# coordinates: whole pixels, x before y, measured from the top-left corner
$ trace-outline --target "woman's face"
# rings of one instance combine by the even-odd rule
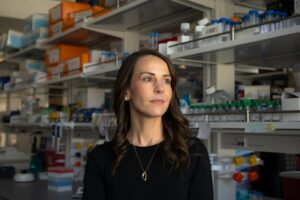
[[[151,118],[156,117],[161,117],[166,111],[170,103],[172,97],[171,78],[168,66],[163,60],[155,56],[149,55],[141,58],[136,63],[130,85],[126,92],[129,98],[130,110],[132,116],[141,117],[147,117]]]

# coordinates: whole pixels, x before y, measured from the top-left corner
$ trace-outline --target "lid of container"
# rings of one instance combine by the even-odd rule
[[[211,22],[213,24],[219,23],[219,20],[217,19],[212,19]]]
[[[208,24],[209,23],[209,19],[208,18],[204,18],[200,20],[199,19],[198,24],[204,26]]]
[[[203,30],[205,27],[206,26],[198,25],[195,27],[195,32],[199,32],[203,31]]]
[[[212,86],[206,89],[206,94],[208,95],[213,94],[216,90],[214,86]]]
[[[252,10],[250,10],[249,13],[251,15],[255,15],[253,14],[258,15],[259,15],[258,10],[254,9]]]
[[[181,30],[186,29],[190,29],[190,24],[188,23],[181,23],[180,28],[181,26]]]
[[[245,14],[242,18],[243,21],[247,21],[250,17],[250,15],[249,14]]]
[[[265,14],[275,14],[275,11],[273,10],[267,10],[266,9]]]

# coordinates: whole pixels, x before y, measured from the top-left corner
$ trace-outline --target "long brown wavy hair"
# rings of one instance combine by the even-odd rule
[[[123,63],[118,72],[114,87],[113,98],[113,107],[117,121],[117,130],[112,140],[113,144],[113,147],[116,157],[112,170],[112,174],[114,175],[120,163],[127,153],[130,144],[127,139],[127,134],[131,126],[129,103],[124,100],[126,91],[130,84],[137,61],[143,57],[148,55],[155,56],[163,60],[168,66],[171,78],[171,85],[173,93],[169,106],[166,112],[162,117],[163,125],[163,132],[165,140],[162,144],[162,155],[164,162],[167,162],[171,167],[170,171],[178,171],[188,166],[190,160],[189,145],[188,145],[191,132],[188,125],[188,121],[181,112],[179,108],[179,100],[176,91],[176,85],[177,79],[174,67],[168,58],[154,50],[144,49],[130,55]]]

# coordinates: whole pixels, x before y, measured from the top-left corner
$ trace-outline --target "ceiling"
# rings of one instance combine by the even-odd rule
[[[7,17],[1,17],[0,15],[0,33],[7,32],[8,29],[18,30],[19,31],[23,31],[24,24],[24,20],[20,19],[13,18]]]

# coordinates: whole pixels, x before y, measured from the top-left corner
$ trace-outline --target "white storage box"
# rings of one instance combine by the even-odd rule
[[[25,21],[24,31],[27,32],[31,32],[37,30],[41,28],[48,28],[48,14],[32,14],[32,15],[26,18]]]
[[[282,120],[285,121],[300,121],[300,92],[284,92],[282,95],[282,111],[299,111],[299,113],[284,113],[282,116]]]
[[[270,97],[270,86],[268,85],[264,85],[246,86],[242,85],[244,86],[240,86],[240,90],[243,90],[244,92],[244,96],[240,98],[253,99],[269,99]]]
[[[16,31],[12,30],[9,30],[7,34],[7,36],[6,47],[13,48],[23,48],[24,46],[24,34],[21,32]]]

